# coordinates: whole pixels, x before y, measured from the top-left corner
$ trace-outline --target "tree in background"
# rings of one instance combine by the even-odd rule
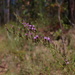
[[[34,21],[38,19],[44,20],[43,18],[47,18],[50,19],[50,21],[53,20],[55,21],[56,24],[57,20],[56,18],[57,18],[57,10],[58,8],[57,8],[57,5],[56,2],[57,0],[2,0],[0,1],[0,5],[1,7],[0,7],[0,14],[1,16],[0,16],[0,21],[2,21],[4,19],[4,21],[6,23],[9,22],[9,20],[14,20],[15,17],[13,13],[15,12],[18,16],[22,17],[22,19],[24,19],[29,22],[29,21]],[[74,19],[75,19],[75,14],[74,13],[75,13],[75,5],[74,5],[75,4],[75,0],[62,0],[63,1],[64,6],[62,6],[63,9],[61,11],[63,11],[63,13],[61,12],[61,14],[65,14],[65,15],[68,14],[68,18],[71,22],[75,23]],[[63,10],[64,9],[66,8],[65,5],[69,7],[67,9],[68,10],[68,13],[65,14],[65,11]],[[62,17],[65,19],[65,16]],[[61,0],[58,0],[58,1],[61,1]],[[53,24],[54,22],[52,22]],[[3,3],[1,4],[1,3]],[[65,4],[65,3],[67,3]],[[3,16],[5,16],[3,17]],[[0,22],[0,23],[2,23]],[[4,13],[4,14],[3,13]]]
[[[71,22],[75,23],[75,0],[68,0],[68,8],[69,12],[68,10],[69,14],[68,16],[71,21]]]
[[[8,23],[10,19],[10,0],[4,0],[4,23]]]
[[[2,4],[3,6],[3,1],[1,0],[0,3],[0,26],[1,24],[3,19],[2,14],[3,16],[2,10],[3,12],[3,8]]]

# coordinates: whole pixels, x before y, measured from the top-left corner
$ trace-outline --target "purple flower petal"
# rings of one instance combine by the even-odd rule
[[[34,39],[37,39],[35,36]]]
[[[30,27],[32,27],[32,25],[27,25]]]
[[[48,36],[47,40],[50,41],[50,38]]]
[[[45,40],[47,40],[47,37],[44,37]]]

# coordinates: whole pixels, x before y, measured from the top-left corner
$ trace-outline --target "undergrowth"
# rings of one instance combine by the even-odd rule
[[[5,28],[1,28],[0,33],[1,37],[2,35],[2,40],[0,40],[0,64],[4,63],[8,66],[4,68],[7,70],[4,73],[3,71],[3,75],[75,75],[75,53],[74,49],[70,50],[72,49],[66,48],[66,59],[68,59],[64,61],[64,57],[63,57],[61,52],[60,54],[60,50],[56,48],[54,44],[53,43],[53,42],[49,36],[46,36],[40,32],[38,32],[38,29],[36,25],[31,25],[27,23],[20,24],[20,25],[13,23],[10,24],[12,25],[8,24],[7,24]],[[60,47],[61,49],[61,46]]]

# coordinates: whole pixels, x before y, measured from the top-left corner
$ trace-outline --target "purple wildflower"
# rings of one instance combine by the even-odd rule
[[[37,34],[34,38],[34,39],[38,39],[39,37]]]
[[[32,25],[28,25],[28,28],[31,29],[32,29]]]
[[[32,27],[32,25],[27,25],[30,27]]]
[[[35,40],[38,38],[35,36],[34,39]]]
[[[37,35],[33,38],[35,42],[38,42],[39,40],[39,36]]]
[[[50,38],[48,37],[44,37],[44,40],[50,42]]]
[[[29,27],[30,30],[35,31],[37,29],[33,27]]]
[[[47,40],[47,37],[44,37],[45,40]]]
[[[47,37],[47,40],[50,41],[50,39],[51,38]]]
[[[33,26],[31,29],[34,30]]]

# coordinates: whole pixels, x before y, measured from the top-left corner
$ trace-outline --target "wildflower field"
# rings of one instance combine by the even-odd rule
[[[11,22],[13,23],[10,23],[6,25],[4,26],[6,27],[1,27],[0,32],[0,75],[75,75],[75,53],[74,48],[75,50],[74,41],[75,36],[74,34],[75,30],[73,28],[68,31],[67,34],[63,34],[64,38],[65,37],[64,41],[65,39],[64,45],[65,43],[64,48],[65,48],[63,51],[63,46],[62,39],[60,38],[59,40],[55,39],[58,38],[59,36],[59,34],[56,38],[55,36],[55,34],[59,33],[61,37],[61,32],[60,34],[59,30],[58,32],[52,32],[51,31],[52,35],[51,37],[49,33],[42,32],[47,29],[46,28],[45,26],[45,29],[41,30],[40,29],[38,25],[32,25],[28,23],[24,22],[24,23],[18,25],[18,24]],[[65,54],[63,54],[63,52],[65,49]],[[70,39],[70,43],[69,41]]]

